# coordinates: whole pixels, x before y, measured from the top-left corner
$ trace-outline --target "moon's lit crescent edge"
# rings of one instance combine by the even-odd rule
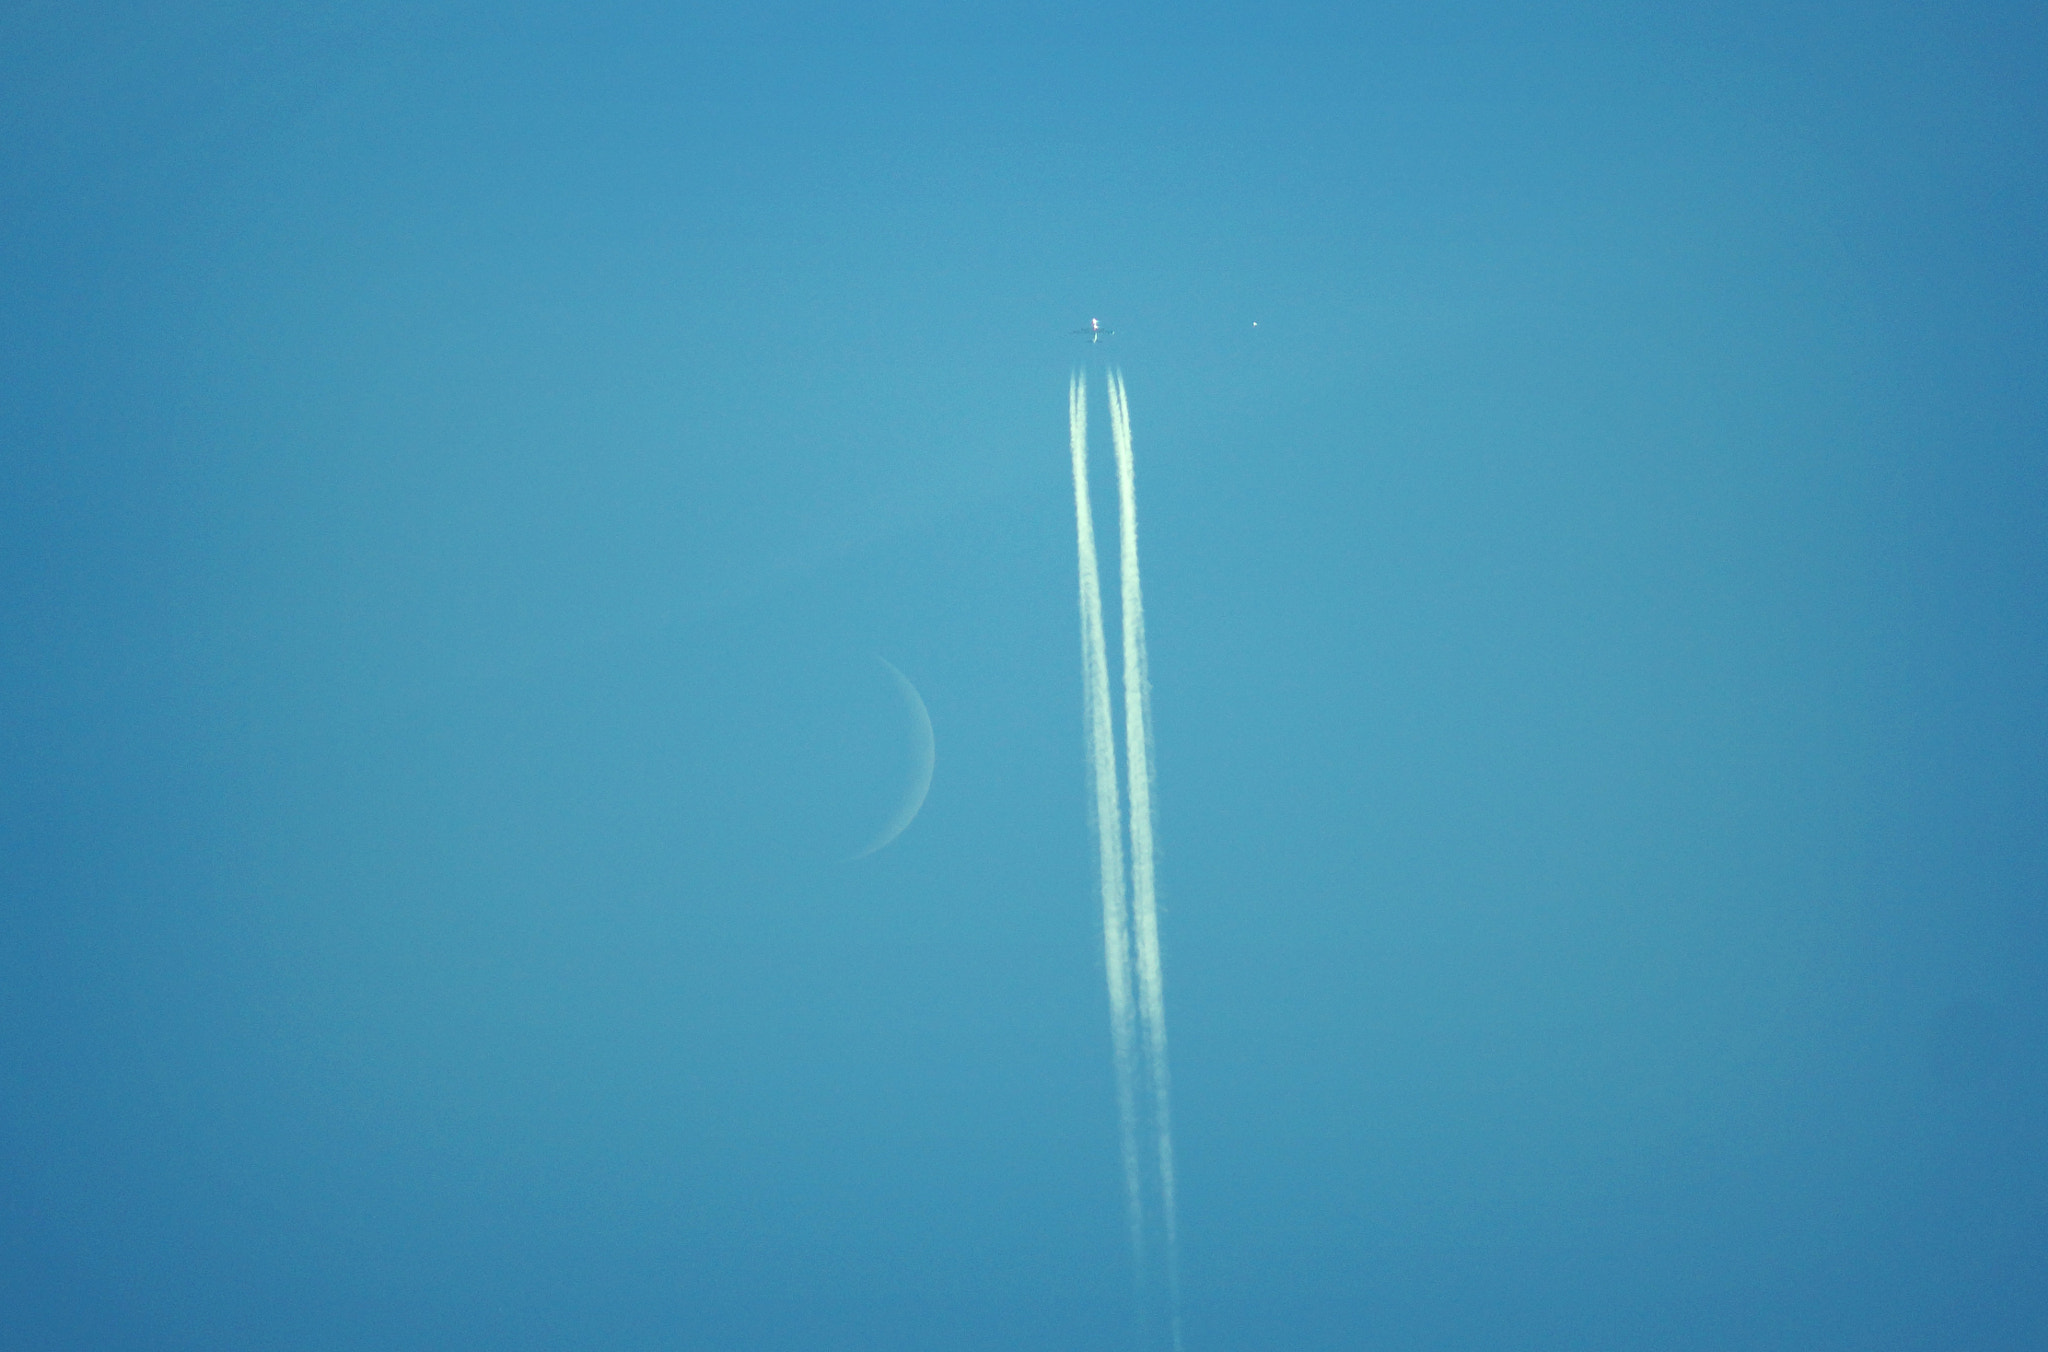
[[[918,814],[929,792],[935,768],[935,737],[928,710],[916,688],[900,670],[878,655],[877,660],[891,673],[912,717],[917,768],[912,785],[896,812],[873,841],[850,858],[849,862],[871,855],[888,845],[908,827]]]

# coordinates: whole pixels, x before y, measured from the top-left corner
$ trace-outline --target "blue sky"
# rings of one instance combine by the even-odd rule
[[[1189,1348],[2033,1348],[2048,1325],[2040,1154],[2048,1118],[2044,209],[2044,20],[2028,6],[1021,8],[16,7],[0,19],[0,1238],[1,1343],[28,1348],[1128,1348],[1134,1329],[1083,768],[1063,383],[1114,360],[1131,389],[1150,627]],[[901,840],[845,865],[900,795],[903,725],[877,654],[917,683],[936,727],[931,797]]]

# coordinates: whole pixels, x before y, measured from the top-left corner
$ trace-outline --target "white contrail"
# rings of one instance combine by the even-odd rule
[[[1155,1135],[1168,1305],[1174,1348],[1181,1346],[1178,1280],[1176,1178],[1171,1125],[1170,1081],[1156,897],[1149,687],[1137,538],[1134,462],[1127,393],[1119,371],[1108,373],[1108,394],[1119,489],[1122,637],[1132,905],[1138,997],[1151,1099],[1150,1115]]]
[[[1131,949],[1126,909],[1124,854],[1099,573],[1089,493],[1085,382],[1078,372],[1070,380],[1070,442],[1076,505],[1085,743],[1093,779],[1104,946],[1129,1230],[1138,1280],[1142,1284],[1145,1261],[1145,1224],[1141,1164],[1138,1144],[1137,1067],[1139,1052],[1131,979]]]

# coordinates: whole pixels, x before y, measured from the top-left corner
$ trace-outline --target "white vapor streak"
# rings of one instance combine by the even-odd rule
[[[1122,637],[1132,905],[1138,996],[1159,1177],[1168,1303],[1174,1348],[1181,1347],[1178,1277],[1176,1183],[1170,1108],[1170,1083],[1157,908],[1152,792],[1152,753],[1149,684],[1137,539],[1134,459],[1126,388],[1118,371],[1108,374],[1108,395],[1119,490]]]
[[[1070,442],[1076,505],[1085,741],[1093,779],[1104,946],[1130,1239],[1139,1273],[1144,1267],[1144,1206],[1138,1136],[1137,1081],[1138,1039],[1131,985],[1131,948],[1125,901],[1125,868],[1108,671],[1097,554],[1089,494],[1085,384],[1078,372],[1070,381]]]

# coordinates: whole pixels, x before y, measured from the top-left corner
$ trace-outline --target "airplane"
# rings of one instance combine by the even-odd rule
[[[1071,331],[1075,335],[1090,337],[1092,343],[1098,343],[1102,338],[1113,335],[1114,330],[1102,330],[1099,319],[1091,318],[1089,327],[1082,329]]]

